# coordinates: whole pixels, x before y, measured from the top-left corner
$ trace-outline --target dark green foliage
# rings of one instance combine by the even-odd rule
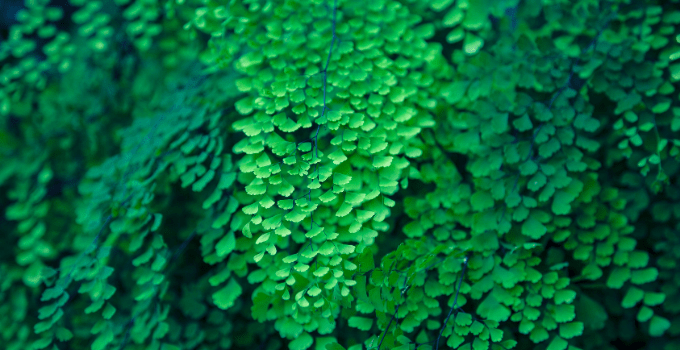
[[[433,0],[285,0],[275,1],[151,0],[69,1],[68,6],[41,0],[28,0],[0,42],[0,202],[4,214],[0,222],[0,343],[7,349],[188,349],[395,350],[612,349],[643,343],[650,349],[674,350],[680,347],[680,186],[680,100],[675,89],[680,78],[679,1]]]

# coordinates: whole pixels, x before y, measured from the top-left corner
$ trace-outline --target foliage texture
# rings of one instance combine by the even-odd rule
[[[41,0],[26,0],[13,23],[0,31],[0,244],[0,345],[3,349],[186,350],[237,349],[350,350],[680,349],[680,94],[680,2],[648,0],[71,0],[62,4]]]

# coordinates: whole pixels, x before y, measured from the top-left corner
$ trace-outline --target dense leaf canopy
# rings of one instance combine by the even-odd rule
[[[24,6],[8,6],[0,32],[0,349],[200,350],[223,349],[357,350],[662,349],[680,349],[680,126],[680,1],[674,0],[82,0],[25,0]]]

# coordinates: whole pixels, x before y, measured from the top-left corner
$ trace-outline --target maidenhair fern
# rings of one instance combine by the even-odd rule
[[[679,343],[678,190],[680,109],[674,91],[680,76],[677,2],[462,0],[293,0],[269,1],[155,0],[75,1],[64,4],[27,0],[12,25],[0,31],[0,134],[3,247],[0,251],[0,341],[8,349],[214,349],[369,350],[608,349],[645,343],[651,348],[676,349]]]

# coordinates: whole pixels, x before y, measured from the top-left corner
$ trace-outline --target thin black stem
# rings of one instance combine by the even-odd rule
[[[456,308],[458,296],[461,288],[468,262],[468,257],[464,258],[464,263],[462,271],[460,277],[453,304],[448,314],[436,340],[435,345],[435,350],[438,350],[439,346],[440,339],[445,329],[451,315]]]

